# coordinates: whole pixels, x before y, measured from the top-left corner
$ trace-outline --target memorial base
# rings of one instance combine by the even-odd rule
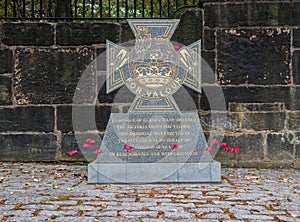
[[[149,112],[145,113],[113,113],[111,114],[101,146],[102,153],[98,155],[96,160],[88,165],[88,183],[144,183],[167,182],[221,182],[221,166],[219,162],[213,160],[211,154],[204,149],[208,145],[197,113],[163,112]],[[128,151],[124,150],[124,145],[133,147]],[[173,149],[172,146],[178,146]]]
[[[88,170],[89,174],[88,179],[88,183],[94,184],[97,183],[103,184],[108,183],[155,183],[159,182],[172,183],[180,182],[180,183],[217,182],[221,182],[221,165],[218,161],[213,161],[209,163],[130,163],[118,164],[100,163],[96,160],[88,166]],[[168,172],[172,172],[172,173],[162,178],[158,178],[158,174],[155,173],[159,171],[161,175],[166,175],[162,171]],[[100,172],[105,172],[105,176],[103,173]]]

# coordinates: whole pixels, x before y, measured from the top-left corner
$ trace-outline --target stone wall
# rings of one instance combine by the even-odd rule
[[[262,166],[299,167],[300,149],[300,2],[290,1],[220,1],[206,0],[203,9],[186,12],[182,15],[180,25],[173,37],[174,41],[187,45],[201,38],[203,45],[202,55],[215,72],[214,81],[203,81],[205,89],[201,96],[191,92],[197,107],[205,131],[218,133],[218,129],[213,128],[213,122],[219,120],[210,116],[224,112],[210,107],[206,92],[216,91],[220,83],[225,97],[228,122],[222,126],[226,131],[224,140],[232,144],[242,146],[238,157],[240,166]],[[45,22],[0,23],[0,161],[54,161],[71,160],[67,152],[76,147],[72,123],[72,102],[77,83],[83,72],[96,56],[104,52],[106,39],[116,43],[125,42],[134,38],[126,22],[116,23],[61,22],[57,23]],[[115,93],[105,95],[105,87],[99,89],[97,72],[91,77],[89,86],[95,93],[86,101],[86,106],[95,104],[97,127],[102,136],[110,114]],[[82,134],[92,137],[87,131]],[[219,159],[223,156],[219,153]]]

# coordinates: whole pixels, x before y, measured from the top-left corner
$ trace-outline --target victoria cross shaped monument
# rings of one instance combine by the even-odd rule
[[[88,166],[88,183],[140,183],[163,182],[221,182],[221,168],[220,163],[213,160],[210,153],[204,150],[207,144],[199,119],[197,112],[181,112],[172,95],[183,85],[201,94],[201,40],[190,45],[175,49],[170,40],[180,20],[127,20],[136,38],[134,48],[128,49],[107,41],[106,62],[106,88],[108,93],[125,86],[136,96],[129,109],[128,113],[112,113],[109,120],[101,146],[103,153],[93,162]]]

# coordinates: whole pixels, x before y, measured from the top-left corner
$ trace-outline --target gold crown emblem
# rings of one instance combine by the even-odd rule
[[[172,81],[172,77],[175,72],[176,68],[177,67],[173,64],[169,63],[152,63],[154,64],[147,62],[136,62],[132,64],[134,68],[132,69],[134,74],[136,78],[140,83],[146,87],[154,88],[159,87],[163,87],[161,86],[167,85]]]

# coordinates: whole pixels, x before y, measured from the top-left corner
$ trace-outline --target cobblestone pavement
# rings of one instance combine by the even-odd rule
[[[126,185],[87,185],[84,166],[7,163],[0,163],[0,215],[0,221],[119,221],[132,221],[136,222],[157,221],[280,221],[300,221],[300,171],[292,170],[227,169],[223,177],[223,182],[219,184],[156,184]]]

